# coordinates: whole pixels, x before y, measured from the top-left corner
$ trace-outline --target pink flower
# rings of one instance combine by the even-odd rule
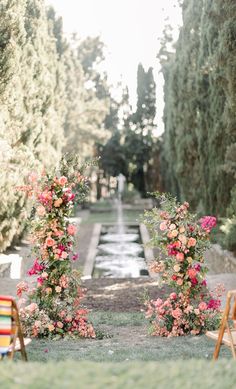
[[[197,278],[192,278],[191,281],[192,286],[193,285],[197,285],[198,283],[198,282]]]
[[[31,172],[28,177],[29,182],[33,182],[37,181],[38,177],[37,173],[35,172]]]
[[[62,251],[60,256],[62,257],[60,258],[66,259],[68,257],[68,253],[67,253],[64,251]]]
[[[160,225],[160,229],[161,231],[165,231],[167,229],[167,225],[166,222],[162,222]]]
[[[46,213],[45,207],[44,206],[41,206],[37,207],[36,211],[39,216],[44,216]]]
[[[195,278],[197,274],[197,271],[193,268],[189,268],[187,272],[190,278]]]
[[[32,303],[26,307],[27,310],[31,313],[33,313],[36,309],[37,311],[38,305],[36,303]]]
[[[180,252],[179,251],[176,255],[176,259],[181,262],[184,260],[184,254]]]
[[[29,276],[37,274],[43,270],[44,268],[44,266],[38,263],[38,258],[36,258],[33,264],[32,268],[30,268],[27,272],[27,273]]]
[[[182,286],[183,284],[183,279],[182,278],[178,278],[176,282],[178,284],[176,285]]]
[[[66,177],[65,176],[61,176],[58,181],[61,186],[64,186],[68,181]]]
[[[75,261],[79,258],[79,254],[77,254],[79,253],[75,254],[72,256],[72,260]]]
[[[209,301],[207,305],[207,308],[210,309],[218,309],[220,307],[221,303],[221,301],[220,300],[213,299],[209,300]]]
[[[187,245],[187,247],[194,247],[196,244],[196,239],[191,237],[192,238],[189,238]]]
[[[205,216],[200,219],[201,226],[206,232],[210,232],[213,227],[214,229],[215,225],[216,227],[217,221],[216,217],[212,216]]]
[[[176,308],[176,309],[172,311],[172,316],[177,319],[178,319],[182,316],[182,312],[180,308]]]
[[[55,240],[50,237],[48,237],[45,242],[46,246],[51,247],[55,245]]]
[[[69,226],[68,224],[67,231],[69,235],[74,235],[75,235],[75,234],[77,230],[76,226],[72,224],[70,224]]]
[[[173,292],[173,293],[170,294],[170,298],[173,300],[176,300],[177,296],[177,294]]]
[[[40,277],[38,277],[37,280],[38,285],[41,286],[42,286],[44,282],[44,278]]]
[[[20,297],[21,297],[23,292],[27,292],[29,291],[29,287],[28,283],[24,282],[26,281],[21,281],[21,282],[17,284],[17,296]]]
[[[207,309],[207,304],[206,303],[202,301],[203,302],[199,303],[198,307],[200,311],[203,311]]]

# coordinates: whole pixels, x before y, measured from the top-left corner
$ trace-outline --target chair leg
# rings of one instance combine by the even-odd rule
[[[15,316],[16,324],[18,331],[18,336],[20,344],[20,350],[22,358],[25,361],[27,361],[27,356],[24,343],[23,335],[21,327],[20,319],[19,318],[18,309],[16,304],[14,301],[13,306],[15,310]]]
[[[227,331],[230,341],[230,346],[233,358],[236,359],[236,354],[233,340],[231,332],[227,321],[226,328],[227,326]]]
[[[224,334],[226,325],[226,321],[227,321],[226,317],[223,317],[222,322],[220,329],[218,338],[213,355],[213,360],[217,360],[220,352],[221,344],[222,346],[222,341]]]

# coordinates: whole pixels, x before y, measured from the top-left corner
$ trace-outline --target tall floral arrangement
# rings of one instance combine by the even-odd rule
[[[75,205],[84,199],[88,190],[88,181],[82,174],[83,167],[78,168],[78,158],[63,157],[59,167],[52,173],[44,172],[40,175],[33,173],[29,174],[27,186],[17,188],[26,192],[33,202],[30,224],[30,234],[32,246],[33,264],[27,274],[35,277],[34,287],[30,287],[26,282],[19,283],[17,287],[17,294],[20,298],[23,305],[20,310],[24,331],[28,335],[36,337],[63,335],[73,335],[85,337],[95,337],[93,326],[88,322],[86,310],[80,305],[85,291],[79,285],[80,277],[78,271],[72,269],[72,262],[76,260],[78,256],[73,250],[76,231],[76,226],[69,220]],[[26,292],[27,298],[22,298]]]
[[[180,205],[175,199],[168,195],[155,193],[160,204],[160,208],[155,208],[144,213],[144,222],[150,231],[151,237],[151,246],[160,248],[160,257],[151,265],[152,271],[160,274],[161,281],[173,289],[173,292],[168,296],[166,300],[160,299],[147,301],[147,311],[146,315],[150,320],[152,324],[151,331],[153,335],[170,336],[176,336],[188,334],[199,334],[207,329],[211,329],[218,325],[220,317],[220,302],[219,298],[222,291],[221,286],[212,292],[210,292],[207,286],[206,275],[208,269],[204,262],[204,254],[209,245],[209,235],[212,229],[216,224],[216,218],[212,216],[206,216],[198,220],[197,217],[189,212],[189,204],[186,202]]]

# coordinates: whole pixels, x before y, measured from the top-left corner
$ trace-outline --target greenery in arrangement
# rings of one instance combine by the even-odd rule
[[[204,253],[209,244],[209,234],[211,230],[216,224],[216,217],[206,216],[199,220],[188,209],[190,205],[186,202],[182,205],[169,195],[164,195],[156,194],[156,198],[160,201],[160,209],[156,208],[150,211],[145,212],[144,218],[144,222],[147,226],[151,234],[151,242],[152,246],[160,248],[163,254],[163,258],[152,264],[152,271],[160,273],[163,282],[171,287],[173,291],[165,300],[158,298],[157,300],[147,301],[147,308],[146,317],[150,319],[152,326],[151,331],[153,335],[168,336],[178,336],[190,333],[194,335],[201,333],[208,329],[214,329],[219,325],[220,315],[220,301],[217,297],[222,290],[219,288],[213,293],[208,290],[206,279],[207,268],[204,262]]]
[[[76,226],[70,222],[69,218],[76,203],[80,203],[84,198],[88,190],[88,183],[82,173],[83,168],[78,166],[77,158],[68,160],[63,157],[59,167],[54,173],[43,172],[40,176],[32,172],[29,177],[29,185],[17,189],[26,191],[33,200],[35,213],[30,224],[30,233],[33,246],[32,252],[34,259],[33,266],[28,270],[28,275],[37,277],[33,287],[23,281],[17,285],[17,295],[22,298],[19,303],[21,307],[20,314],[24,333],[29,336],[37,337],[58,336],[66,336],[95,337],[93,326],[88,322],[86,310],[80,305],[85,291],[79,286],[79,274],[76,270],[72,270],[71,262],[77,260],[78,255],[72,251],[76,232]],[[26,292],[27,299],[22,299],[23,292]]]

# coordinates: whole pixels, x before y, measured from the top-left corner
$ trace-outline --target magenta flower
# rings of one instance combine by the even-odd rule
[[[209,301],[207,305],[207,308],[210,309],[218,309],[220,307],[221,303],[221,301],[220,300],[213,299],[209,300]]]
[[[44,266],[38,263],[38,258],[36,258],[33,264],[33,265],[27,272],[28,275],[30,276],[40,273],[43,269],[44,271]]]
[[[203,217],[199,220],[201,224],[201,226],[205,231],[210,232],[213,227],[214,229],[215,225],[216,227],[217,221],[216,217],[212,216],[205,216]]]

